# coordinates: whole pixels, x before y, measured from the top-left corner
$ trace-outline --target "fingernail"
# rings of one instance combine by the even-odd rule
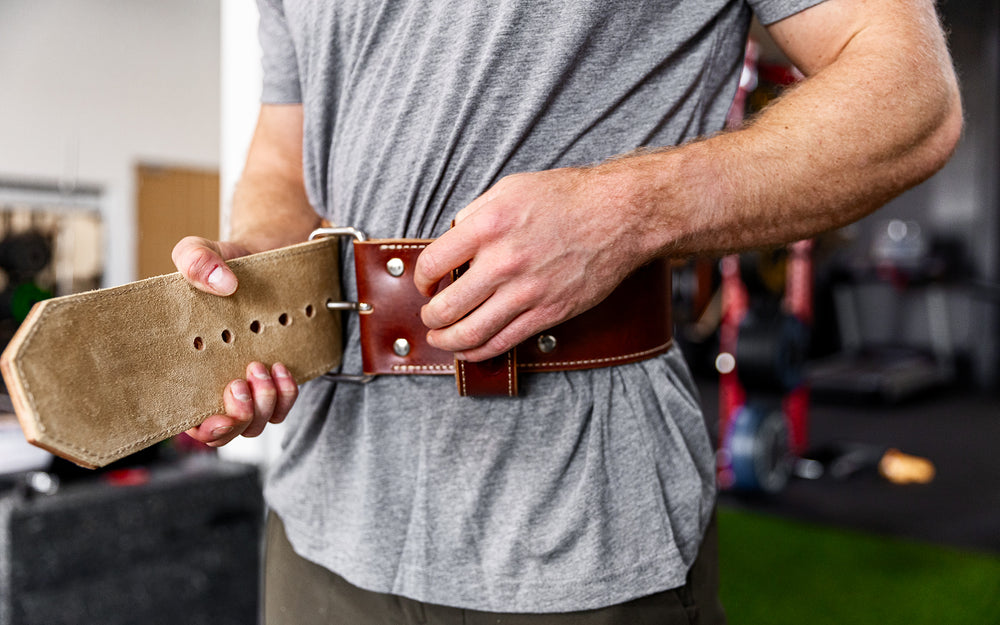
[[[225,295],[232,294],[236,288],[236,280],[235,276],[232,272],[225,269],[223,265],[217,265],[208,276],[208,285],[218,293]]]
[[[217,439],[222,437],[232,432],[234,428],[233,426],[225,426],[216,428],[212,432],[212,436]]]
[[[256,363],[251,368],[251,374],[254,378],[262,380],[266,380],[270,378],[267,370],[262,364]]]
[[[456,352],[455,351],[454,356],[456,360],[463,361],[467,360],[467,358],[464,352]]]
[[[232,385],[231,390],[234,398],[242,402],[246,402],[252,399],[249,388],[246,382],[242,380],[239,380]]]
[[[286,367],[280,363],[275,363],[272,367],[272,372],[276,377],[285,378],[289,378],[291,377],[290,373]]]

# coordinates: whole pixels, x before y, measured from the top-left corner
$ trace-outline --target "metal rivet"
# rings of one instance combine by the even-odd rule
[[[402,275],[404,271],[404,264],[401,258],[391,258],[386,264],[386,268],[389,274],[395,277],[398,277]]]
[[[410,344],[406,339],[400,338],[394,341],[393,346],[393,351],[399,356],[407,356],[410,351]]]
[[[539,336],[537,341],[538,349],[543,353],[550,353],[557,347],[557,341],[555,337],[551,335],[544,334]]]

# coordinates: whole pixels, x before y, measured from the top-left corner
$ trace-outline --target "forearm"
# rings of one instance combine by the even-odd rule
[[[888,5],[901,4],[895,10],[919,10],[910,3],[884,3],[885,18],[853,35],[839,50],[835,60],[803,59],[810,76],[742,129],[662,152],[627,157],[602,166],[622,202],[645,220],[641,245],[645,255],[717,253],[778,244],[803,238],[850,223],[876,209],[897,194],[929,177],[947,161],[961,131],[961,107],[951,63],[932,12],[921,19],[895,20]]]
[[[230,239],[241,242],[254,252],[285,246],[306,240],[310,232],[320,226],[321,218],[310,206],[300,181],[262,172],[245,171],[235,190],[231,218],[231,232]]]
[[[418,258],[414,280],[419,290],[433,299],[420,311],[430,345],[473,361],[497,356],[541,331],[585,311],[604,299],[632,270],[655,257],[727,252],[799,240],[856,220],[939,169],[951,153],[961,130],[961,112],[956,84],[931,0],[828,0],[771,26],[783,48],[809,77],[745,128],[678,147],[626,155],[593,167],[561,169],[507,176],[457,213],[455,226],[427,247]],[[455,268],[471,260],[469,271],[435,296],[435,286]]]
[[[305,190],[302,167],[302,111],[299,105],[264,105],[262,109],[242,176],[235,189],[231,219],[231,239],[244,245],[252,252],[270,249],[304,241],[310,232],[320,225],[321,218],[310,205]]]

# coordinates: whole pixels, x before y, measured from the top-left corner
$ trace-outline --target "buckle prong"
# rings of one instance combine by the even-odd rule
[[[353,237],[357,242],[363,242],[368,239],[363,232],[353,227],[323,227],[312,231],[309,236],[310,241],[321,237],[336,236],[342,237],[347,236]],[[362,313],[369,312],[373,309],[370,304],[362,302],[339,302],[329,301],[325,304],[327,309],[333,311],[352,311]],[[366,384],[376,377],[372,375],[358,375],[328,372],[321,377],[333,381]]]
[[[309,240],[311,241],[321,237],[338,236],[350,236],[359,242],[363,242],[367,240],[367,236],[361,231],[353,227],[323,227],[313,230],[309,236]],[[372,305],[361,302],[339,302],[329,301],[325,304],[328,310],[337,311],[345,311],[368,312],[372,311]]]
[[[329,301],[326,305],[328,310],[350,311],[365,312],[370,312],[372,308],[371,304],[360,302],[339,302]]]

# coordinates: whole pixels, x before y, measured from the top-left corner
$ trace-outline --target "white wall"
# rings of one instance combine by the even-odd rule
[[[139,161],[216,169],[219,165],[220,105],[220,0],[45,0],[3,0],[0,4],[0,178],[24,178],[82,182],[104,186],[106,286],[133,280],[135,271],[135,199],[134,167]]]
[[[222,29],[221,36],[221,144],[220,186],[222,211],[220,232],[228,232],[228,217],[235,185],[242,171],[259,110],[262,76],[260,61],[261,52],[257,36],[257,29],[259,18],[255,3],[248,0],[221,0]]]

